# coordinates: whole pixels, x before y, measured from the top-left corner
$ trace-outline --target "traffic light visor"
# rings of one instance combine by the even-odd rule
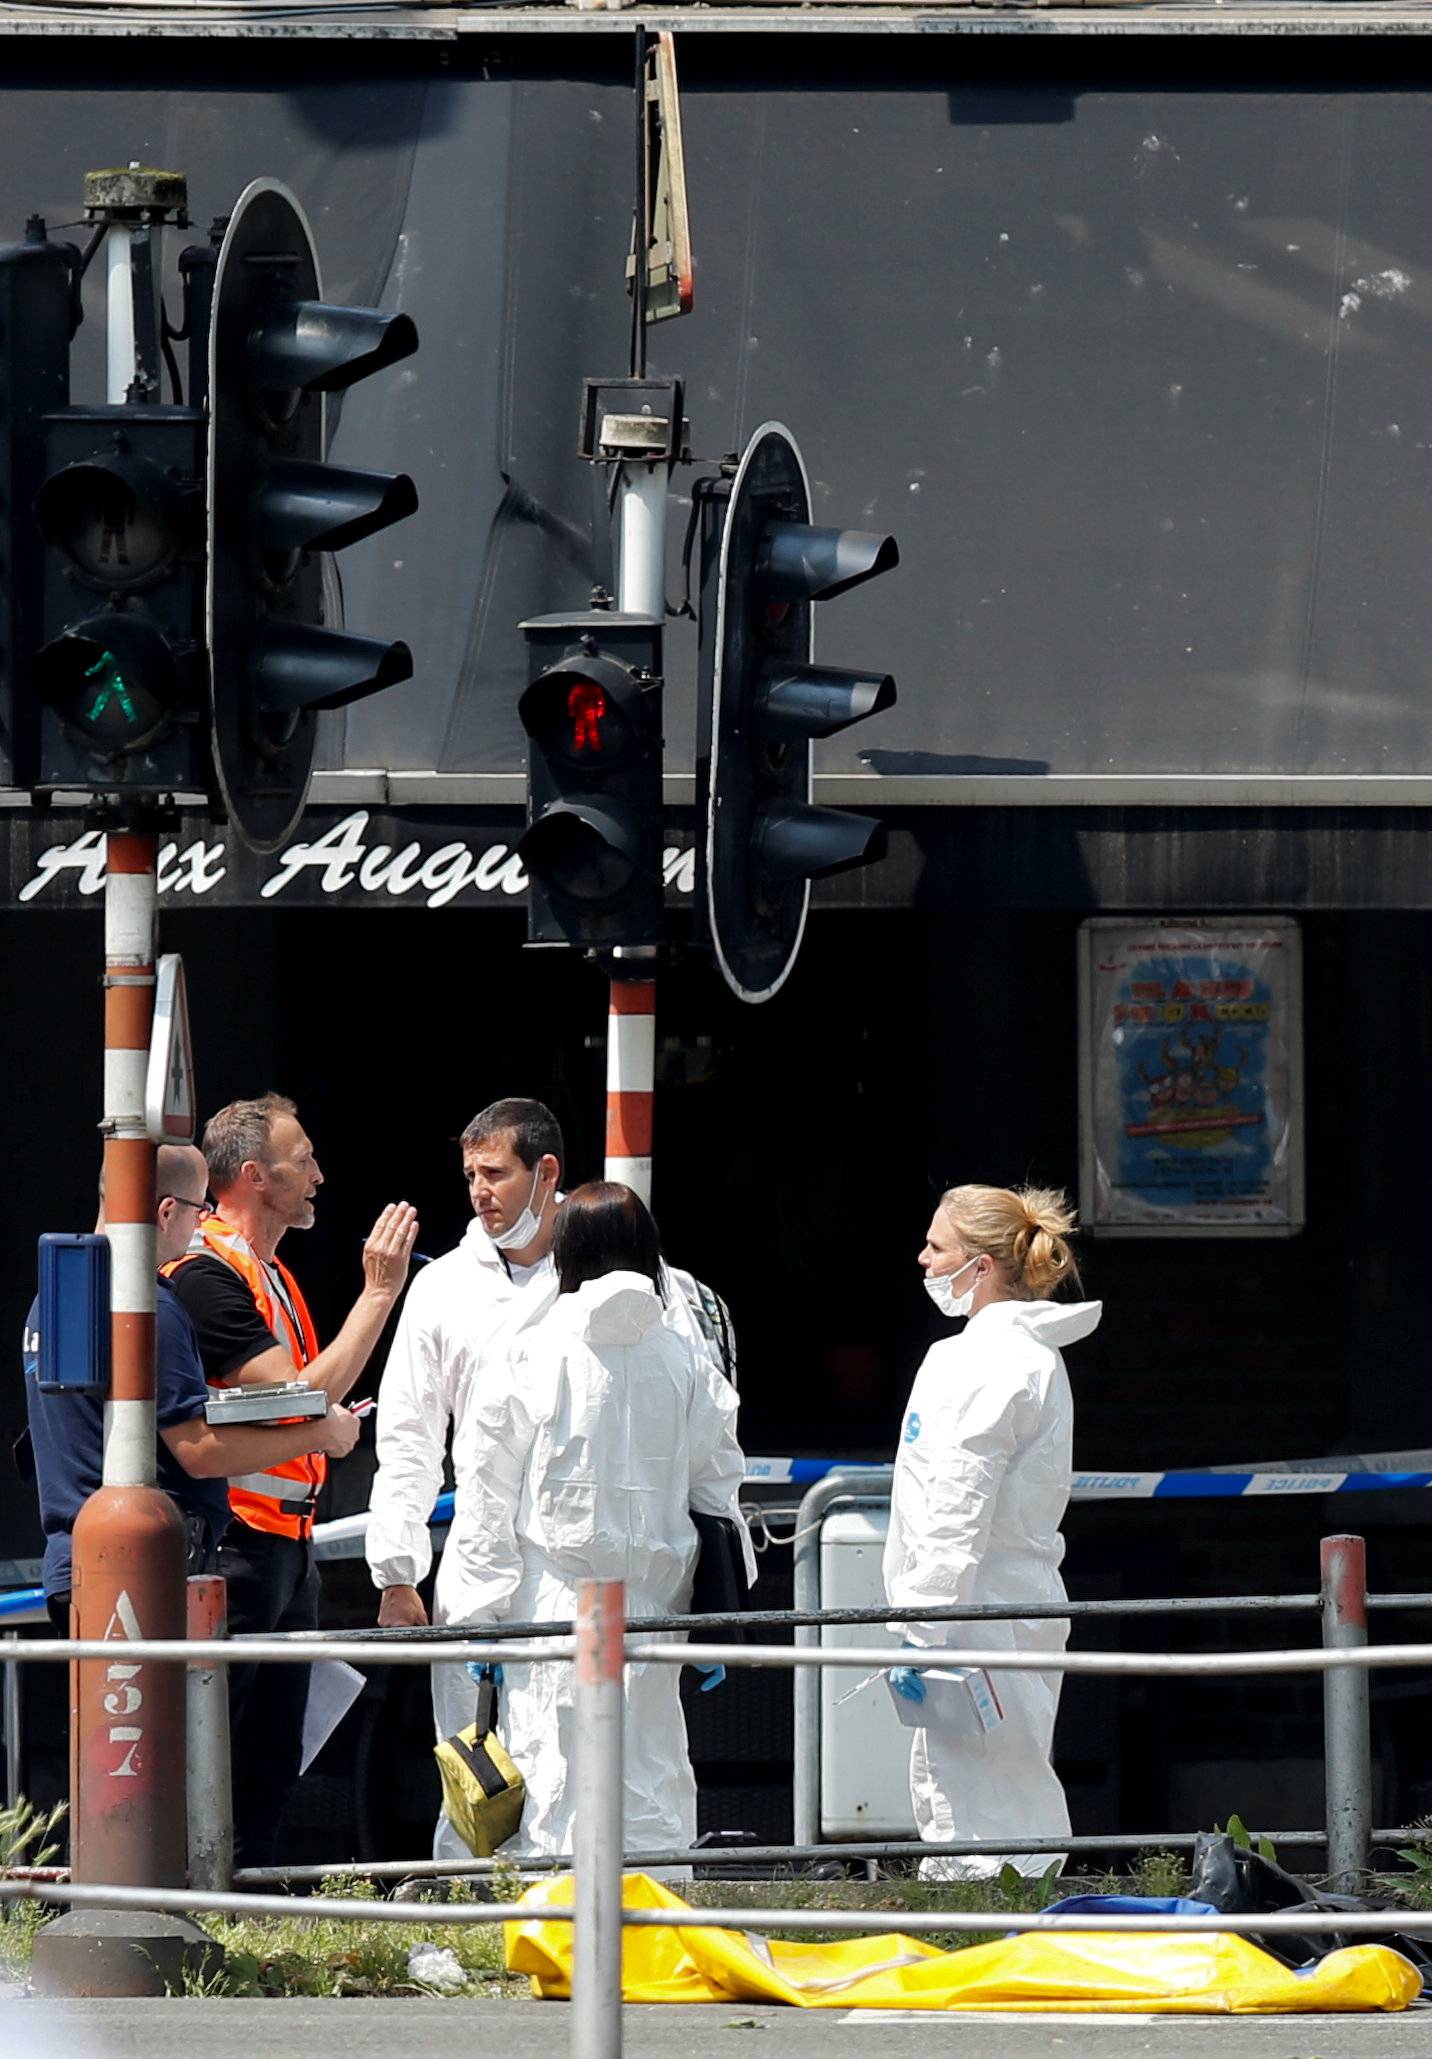
[[[896,701],[896,684],[889,674],[826,667],[770,665],[767,669],[756,697],[762,725],[773,738],[826,738],[890,708]]]
[[[413,662],[409,646],[400,640],[391,641],[303,624],[264,627],[254,641],[250,656],[249,683],[255,709],[260,717],[295,715],[311,709],[338,709],[413,677]],[[275,740],[284,740],[293,730],[280,723]]]
[[[895,538],[870,532],[815,527],[801,522],[771,521],[764,526],[757,549],[755,573],[763,597],[777,600],[830,599],[898,565],[899,551]]]
[[[340,391],[414,353],[418,346],[416,326],[407,314],[389,314],[375,309],[332,306],[313,300],[282,301],[266,314],[250,340],[250,368],[256,387],[267,393]]]
[[[784,881],[827,877],[877,861],[886,855],[889,840],[886,825],[877,819],[830,808],[799,806],[771,813],[757,825],[756,839],[763,868],[772,879]]]
[[[275,587],[287,582],[300,550],[340,550],[414,513],[419,503],[411,477],[357,470],[324,463],[298,461],[272,464],[250,505],[255,536],[263,551],[265,575]]]

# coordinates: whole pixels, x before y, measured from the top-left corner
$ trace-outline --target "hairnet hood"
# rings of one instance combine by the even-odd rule
[[[988,1304],[971,1319],[967,1332],[978,1322],[982,1331],[986,1325],[993,1327],[992,1319],[1001,1319],[1025,1331],[1043,1344],[1058,1350],[1091,1334],[1102,1318],[1102,1303],[1097,1301],[1073,1303],[999,1301]]]
[[[572,1295],[559,1295],[558,1304],[577,1334],[593,1345],[636,1345],[663,1322],[664,1303],[646,1275],[628,1271],[616,1271],[582,1284]]]

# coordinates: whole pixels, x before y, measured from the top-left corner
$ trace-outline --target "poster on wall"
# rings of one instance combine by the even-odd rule
[[[1141,922],[1101,917],[1080,925],[1081,1209],[1085,1225],[1106,1234],[1208,1236],[1289,1235],[1304,1227],[1300,932],[1288,917]]]

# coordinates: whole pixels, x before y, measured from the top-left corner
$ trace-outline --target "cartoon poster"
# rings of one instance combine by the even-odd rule
[[[1131,922],[1100,918],[1081,927],[1081,1113],[1082,1213],[1088,1226],[1120,1234],[1289,1234],[1303,1224],[1300,932],[1290,919]]]

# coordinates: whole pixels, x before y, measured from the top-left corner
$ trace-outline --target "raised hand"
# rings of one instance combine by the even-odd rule
[[[369,1291],[395,1301],[406,1280],[419,1226],[416,1212],[407,1202],[395,1202],[385,1207],[364,1243],[362,1259],[366,1285]]]

